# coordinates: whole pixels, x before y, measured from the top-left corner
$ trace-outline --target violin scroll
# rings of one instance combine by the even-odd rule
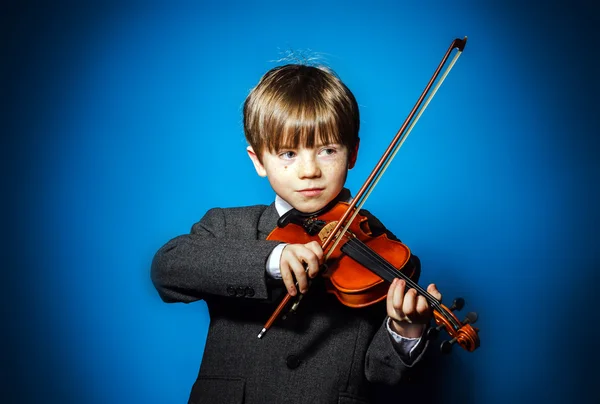
[[[460,311],[464,307],[465,301],[460,297],[454,300],[450,308],[448,308],[440,303],[434,311],[434,318],[437,326],[430,328],[427,332],[427,338],[431,340],[437,338],[441,329],[445,329],[452,338],[441,343],[440,348],[441,352],[446,354],[451,352],[453,346],[456,342],[464,349],[471,352],[478,348],[480,344],[478,333],[479,329],[472,326],[477,320],[479,316],[474,312],[469,312],[461,323],[452,312],[456,310]]]

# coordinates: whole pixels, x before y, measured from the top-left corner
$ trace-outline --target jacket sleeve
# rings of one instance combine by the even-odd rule
[[[258,240],[256,234],[256,226],[248,225],[240,225],[234,220],[227,221],[224,210],[216,208],[208,211],[204,217],[192,227],[191,233],[174,238],[161,247],[155,255],[151,266],[151,279],[159,294],[165,302],[183,302],[187,303],[206,298],[208,295],[260,299],[268,299],[267,283],[265,275],[267,257],[279,241]],[[247,217],[255,216],[257,221],[259,216],[256,212],[248,210]],[[238,212],[237,218],[244,213]]]
[[[388,385],[397,385],[416,363],[420,361],[427,347],[428,343],[425,336],[423,336],[417,348],[418,352],[415,358],[409,361],[397,352],[394,344],[386,326],[387,318],[375,335],[368,348],[365,360],[365,377],[372,383],[378,383]]]
[[[374,336],[367,350],[365,361],[365,375],[368,380],[373,383],[379,383],[387,385],[394,385],[399,383],[402,379],[405,373],[410,371],[410,368],[420,360],[427,346],[427,341],[423,339],[419,342],[419,345],[415,348],[417,353],[415,359],[409,360],[398,352],[392,338],[386,326],[388,319],[387,315],[383,322]],[[367,211],[362,211],[369,218],[369,226],[374,236],[384,233],[392,240],[401,241],[392,233],[375,217]],[[411,255],[406,265],[408,272],[413,274],[411,278],[413,281],[418,282],[421,271],[421,266],[419,258],[415,255]],[[382,305],[382,310],[385,310],[385,305]]]

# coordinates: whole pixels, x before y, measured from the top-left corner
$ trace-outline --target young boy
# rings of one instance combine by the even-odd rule
[[[244,104],[244,131],[249,144],[247,152],[258,174],[268,179],[276,195],[274,204],[209,210],[201,220],[192,226],[191,234],[174,238],[158,251],[153,261],[152,279],[164,302],[190,302],[202,299],[206,300],[211,320],[199,375],[191,391],[189,403],[368,403],[376,384],[394,385],[421,356],[426,344],[423,331],[432,316],[427,301],[412,289],[406,291],[404,281],[396,280],[391,284],[385,301],[363,309],[347,308],[325,291],[324,280],[318,275],[324,254],[319,243],[289,244],[265,239],[277,225],[278,218],[292,208],[304,213],[316,212],[335,200],[349,200],[350,194],[344,187],[347,173],[356,163],[359,143],[359,112],[355,97],[333,72],[325,68],[301,65],[286,65],[269,70],[250,93]],[[305,295],[295,314],[278,320],[260,340],[257,335],[286,292],[294,296],[300,293]],[[373,234],[389,233],[380,222],[365,211]],[[411,262],[419,275],[420,261],[413,255]],[[434,285],[429,285],[428,292],[442,299]]]

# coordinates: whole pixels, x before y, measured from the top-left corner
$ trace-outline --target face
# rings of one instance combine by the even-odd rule
[[[355,153],[350,157],[346,147],[338,144],[332,144],[311,148],[304,148],[284,149],[273,153],[265,151],[262,156],[262,163],[251,147],[248,147],[248,153],[259,175],[268,178],[271,186],[276,193],[296,209],[302,212],[309,213],[315,212],[324,207],[337,196],[344,186],[348,170],[354,165]]]

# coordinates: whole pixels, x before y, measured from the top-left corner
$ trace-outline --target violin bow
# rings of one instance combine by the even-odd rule
[[[323,242],[321,248],[326,252],[323,260],[325,263],[337,246],[380,179],[416,124],[463,51],[467,41],[466,35],[463,39],[458,38],[454,39],[441,60],[428,83],[409,114],[369,176],[350,203],[346,211],[335,226],[329,235]],[[262,338],[287,305],[292,297],[288,292],[259,333],[258,338]],[[458,320],[454,321],[444,318],[442,324],[432,330],[438,331],[442,327],[447,325],[454,329]],[[455,49],[457,50],[449,65],[444,69],[448,59]],[[301,294],[291,310],[295,310],[302,296]],[[456,337],[449,344],[456,342],[460,338]],[[441,72],[440,80],[436,81]],[[436,322],[440,323],[437,315]],[[453,304],[453,308],[458,305]],[[476,320],[476,316],[472,320]]]

